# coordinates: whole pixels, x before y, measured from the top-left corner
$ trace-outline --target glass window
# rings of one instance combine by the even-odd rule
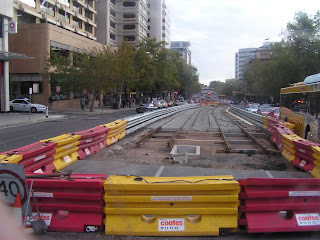
[[[134,13],[124,13],[123,16],[123,18],[135,18],[136,16],[136,14]]]
[[[123,29],[126,30],[133,30],[137,27],[133,24],[131,25],[123,25]]]
[[[123,6],[126,7],[132,7],[136,6],[136,2],[123,2]]]

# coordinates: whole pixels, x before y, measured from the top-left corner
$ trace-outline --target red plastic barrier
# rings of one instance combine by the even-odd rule
[[[301,158],[302,157],[297,156],[297,153],[295,153],[295,158],[292,162],[293,165],[301,169],[302,170],[310,173],[314,168],[315,166],[313,163],[313,161],[306,160],[306,158],[305,157]]]
[[[245,226],[249,233],[276,232],[316,231],[320,231],[320,179],[281,179],[249,178],[244,180],[240,180],[241,192],[239,195],[240,201],[240,205],[239,209],[240,215],[239,225]]]
[[[80,143],[78,147],[78,159],[82,160],[88,156],[95,154],[100,151],[104,148],[106,147],[106,140],[109,129],[108,127],[102,126],[98,126],[93,128],[78,132],[74,133],[77,135],[81,135]]]
[[[106,178],[106,175],[102,174],[73,174],[66,179],[61,179],[58,177],[53,177],[49,179],[33,179],[33,186],[34,192],[40,211],[47,222],[49,231],[80,232],[85,231],[86,227],[89,226],[97,227],[97,229],[103,229],[103,208],[104,204],[103,197],[103,182]],[[26,179],[29,187],[31,183],[31,179]],[[32,206],[33,211],[35,210],[35,206],[33,203]]]

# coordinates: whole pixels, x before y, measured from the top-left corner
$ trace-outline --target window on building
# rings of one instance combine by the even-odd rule
[[[165,19],[163,17],[162,22],[165,23]]]
[[[150,18],[148,18],[148,22],[150,22]]]
[[[116,26],[114,22],[110,21],[110,26],[115,29]]]
[[[93,29],[92,25],[85,23],[85,30],[90,33],[94,32],[93,31]]]
[[[86,10],[85,12],[85,16],[91,20],[93,20],[93,13],[90,11]]]
[[[124,35],[123,40],[128,41],[135,41],[136,37],[134,36],[125,36]]]
[[[165,30],[165,26],[162,26],[162,30]]]
[[[110,9],[110,14],[114,17],[116,17],[116,15],[115,11],[114,11]]]
[[[123,25],[123,29],[126,30],[132,30],[136,29],[136,26],[133,24],[129,25]]]
[[[150,8],[150,4],[147,4],[148,8]]]
[[[93,0],[88,0],[86,1],[89,6],[92,7],[93,7]]]
[[[147,33],[147,37],[150,37],[150,35],[151,34]]]
[[[3,25],[2,27],[3,23],[3,19],[0,15],[0,38],[2,38],[2,33]]]
[[[123,6],[126,7],[132,7],[136,6],[136,2],[123,2]]]
[[[148,26],[148,30],[150,30],[150,26]]]
[[[162,37],[165,38],[165,33],[162,33]]]
[[[135,18],[136,16],[136,14],[134,13],[124,13],[123,16],[123,18]]]
[[[115,5],[116,4],[115,0],[111,0],[109,1]]]
[[[114,34],[110,33],[110,39],[115,40],[116,40],[116,38]]]

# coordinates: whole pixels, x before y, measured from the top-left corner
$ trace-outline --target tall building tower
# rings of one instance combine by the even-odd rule
[[[191,52],[189,48],[191,45],[189,41],[171,41],[171,50],[175,51],[179,51],[177,52],[181,53],[181,59],[187,64],[191,64]]]
[[[146,0],[100,0],[96,2],[97,6],[97,37],[98,41],[104,44],[112,46],[120,46],[123,41],[126,40],[130,42],[135,46],[137,46],[141,40],[145,39],[147,36],[148,27],[147,24],[148,19],[147,14],[147,5]]]
[[[255,52],[257,48],[242,48],[244,49],[239,49],[238,53],[235,54],[235,79],[238,80],[243,80],[243,73],[244,61],[248,59],[254,59],[255,57]]]
[[[171,40],[170,33],[171,26],[170,19],[170,13],[168,8],[166,4],[166,0],[147,0],[148,8],[149,8],[148,15],[148,31],[149,29],[148,36],[150,38],[154,38],[159,42],[164,40],[167,44],[168,42],[167,48],[170,48],[170,38]]]

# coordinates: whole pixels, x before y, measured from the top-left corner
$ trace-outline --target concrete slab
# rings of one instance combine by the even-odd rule
[[[303,172],[277,171],[251,170],[241,170],[219,169],[212,169],[196,167],[178,166],[155,166],[149,165],[131,164],[127,164],[115,162],[106,164],[105,162],[101,161],[83,160],[79,160],[63,170],[67,171],[70,170],[74,173],[98,173],[110,175],[124,175],[147,176],[153,176],[157,175],[161,177],[180,176],[212,176],[229,175],[233,175],[235,179],[256,178],[268,178],[272,177],[277,178],[311,178],[310,174]],[[159,175],[159,169],[161,169],[161,173]]]

